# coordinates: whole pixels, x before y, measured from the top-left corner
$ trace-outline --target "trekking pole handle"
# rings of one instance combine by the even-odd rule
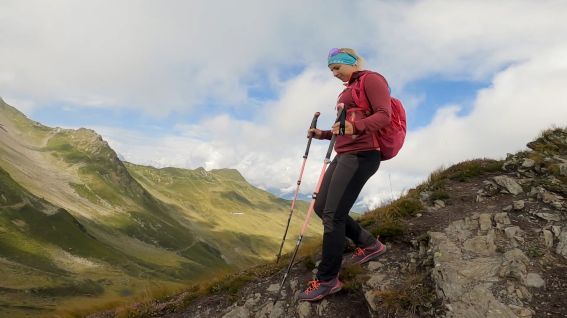
[[[333,134],[331,140],[328,150],[326,154],[325,161],[326,162],[328,163],[330,160],[331,155],[333,150],[336,139],[336,135]],[[344,108],[340,108],[339,111],[336,122],[342,121],[344,123],[345,117],[346,119],[346,113]],[[343,133],[344,135],[344,131],[343,129]]]
[[[318,117],[320,116],[320,112],[317,112],[315,113],[310,126],[310,129],[316,128],[317,122]],[[306,159],[308,155],[311,143],[313,136],[313,134],[310,134],[306,149],[303,158]]]
[[[317,120],[320,115],[320,112],[316,112],[314,115],[314,116],[312,120],[310,128],[316,128]]]
[[[344,108],[345,107],[341,108],[338,118],[338,120],[340,124],[339,129],[339,135],[345,135],[346,125],[346,111],[345,113]]]

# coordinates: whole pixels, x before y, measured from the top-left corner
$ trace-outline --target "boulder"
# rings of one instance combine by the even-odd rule
[[[500,186],[504,188],[507,192],[511,194],[516,195],[523,192],[522,188],[514,179],[507,176],[497,176],[493,178],[496,183]]]

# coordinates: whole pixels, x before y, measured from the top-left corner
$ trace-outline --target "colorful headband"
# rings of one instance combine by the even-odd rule
[[[341,64],[352,65],[356,64],[357,58],[350,54],[345,52],[343,52],[338,49],[333,49],[329,52],[328,61],[328,65],[335,64]]]

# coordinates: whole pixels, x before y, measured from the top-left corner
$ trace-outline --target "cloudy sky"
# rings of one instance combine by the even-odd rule
[[[507,152],[519,151],[545,128],[567,125],[567,1],[536,0],[494,1],[373,1],[367,0],[259,1],[73,1],[69,0],[35,1],[0,0],[0,97],[32,118],[49,126],[95,128],[125,160],[135,163],[190,168],[237,168],[250,183],[284,196],[294,191],[306,143],[305,132],[315,111],[320,111],[319,128],[329,127],[334,119],[333,108],[342,84],[327,70],[326,55],[331,47],[353,47],[366,59],[366,68],[380,72],[388,79],[393,93],[406,104],[409,134],[403,150],[395,159],[384,163],[362,192],[357,209],[373,207],[424,181],[433,170],[472,158],[503,158]],[[304,195],[312,192],[320,172],[328,141],[316,141],[312,146],[302,186]]]

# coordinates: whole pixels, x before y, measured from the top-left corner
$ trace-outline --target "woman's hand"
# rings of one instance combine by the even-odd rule
[[[345,121],[345,135],[351,135],[354,133],[354,129],[353,125],[349,121]],[[340,134],[339,133],[340,123],[338,122],[332,126],[332,133],[336,135]]]
[[[321,139],[322,133],[323,132],[319,129],[315,128],[310,128],[308,131],[307,138],[311,137],[311,136],[316,139]]]

